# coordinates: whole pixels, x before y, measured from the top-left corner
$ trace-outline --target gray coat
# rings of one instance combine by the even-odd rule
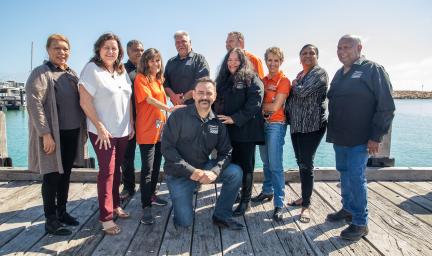
[[[28,123],[29,137],[28,166],[30,171],[45,174],[53,172],[63,173],[63,168],[61,159],[59,126],[56,99],[54,88],[55,83],[50,68],[44,64],[35,68],[31,73],[26,83],[27,109],[29,116],[29,125]],[[84,146],[87,139],[87,133],[85,119],[81,127],[75,164],[81,166],[84,164]],[[43,141],[42,136],[47,133],[51,133],[56,144],[55,152],[49,155],[44,152],[43,147]]]

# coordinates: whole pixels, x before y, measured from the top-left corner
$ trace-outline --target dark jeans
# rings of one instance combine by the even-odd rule
[[[194,191],[199,183],[188,178],[184,177],[178,177],[167,175],[166,180],[173,206],[174,220],[175,225],[183,227],[188,227],[192,225],[194,216],[193,203],[193,197]],[[232,217],[232,207],[239,190],[242,178],[242,172],[237,164],[229,164],[220,174],[214,183],[222,183],[222,187],[214,208],[214,213],[213,215],[222,220],[226,220]],[[209,170],[215,165],[216,161],[211,159],[206,165],[204,169]]]
[[[140,144],[139,146],[141,157],[141,171],[140,186],[142,207],[144,208],[151,205],[151,196],[155,193],[159,175],[162,157],[161,148],[161,143],[159,142],[155,144]]]
[[[124,187],[124,189],[128,191],[130,195],[134,194],[135,190],[135,171],[134,162],[135,158],[136,142],[136,136],[134,136],[133,139],[128,141],[128,144],[125,152],[123,164],[122,162],[122,180]]]
[[[78,138],[80,129],[79,129],[65,130],[60,130],[60,145],[56,144],[56,146],[60,146],[62,162],[64,173],[54,172],[43,175],[42,190],[42,194],[44,209],[45,218],[52,218],[56,216],[56,210],[60,212],[66,212],[66,205],[68,197],[71,169],[72,169],[74,160],[76,156],[78,142]]]
[[[314,177],[313,172],[314,166],[313,162],[316,151],[324,134],[326,130],[326,125],[320,129],[320,130],[308,133],[295,133],[291,134],[292,145],[294,149],[295,155],[299,168],[303,201],[302,206],[305,207],[310,207],[310,199],[312,194],[313,188],[313,182]]]
[[[253,173],[255,164],[255,143],[253,142],[236,142],[232,141],[231,143],[233,148],[231,164],[232,163],[239,165],[243,171],[244,175],[246,173]]]

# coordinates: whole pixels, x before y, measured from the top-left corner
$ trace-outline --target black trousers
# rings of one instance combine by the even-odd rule
[[[136,142],[136,136],[134,136],[133,139],[129,140],[128,143],[125,153],[123,162],[122,167],[122,180],[124,187],[124,189],[128,191],[130,195],[134,194],[135,190],[135,169],[134,162],[135,158]]]
[[[66,205],[68,197],[71,169],[72,169],[74,160],[76,156],[78,142],[78,138],[80,129],[64,130],[60,130],[60,145],[56,144],[56,146],[60,146],[62,163],[64,172],[63,174],[56,172],[45,174],[43,175],[42,190],[42,194],[45,218],[52,218],[56,216],[56,211],[61,213],[66,211]]]
[[[249,173],[253,173],[255,165],[255,152],[256,146],[254,142],[236,142],[232,141],[231,143],[233,149],[231,162],[238,165],[242,168],[243,172],[243,174]]]
[[[300,174],[301,186],[303,203],[302,204],[303,207],[310,207],[310,199],[312,194],[313,188],[313,182],[314,177],[313,172],[314,166],[313,162],[316,151],[324,134],[326,130],[326,125],[320,129],[320,130],[308,133],[295,133],[291,134],[292,143]]]
[[[151,206],[151,197],[155,193],[159,175],[162,157],[161,148],[161,143],[159,142],[155,144],[140,144],[139,146],[141,158],[141,171],[140,186],[142,207],[144,208],[150,206]]]

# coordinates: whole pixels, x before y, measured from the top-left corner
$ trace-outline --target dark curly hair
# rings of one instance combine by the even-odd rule
[[[234,48],[229,50],[224,59],[220,68],[220,70],[216,79],[216,83],[217,85],[221,84],[225,84],[227,82],[233,82],[234,85],[239,82],[243,82],[249,86],[256,75],[255,71],[253,70],[252,65],[246,56],[243,49],[238,48]],[[228,68],[228,59],[232,52],[236,53],[240,61],[240,64],[237,70],[234,74],[231,74]]]
[[[101,35],[95,43],[94,46],[94,55],[90,60],[90,62],[94,62],[97,66],[104,68],[106,68],[101,57],[100,56],[100,51],[106,41],[111,40],[116,40],[118,47],[119,51],[118,56],[113,65],[114,69],[117,73],[122,74],[124,71],[124,67],[121,61],[123,57],[124,53],[121,43],[120,38],[116,35],[112,33],[104,33],[106,34]]]

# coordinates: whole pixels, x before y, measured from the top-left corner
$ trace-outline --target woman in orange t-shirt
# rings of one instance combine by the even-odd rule
[[[264,98],[262,106],[263,115],[266,121],[264,127],[265,145],[259,145],[261,159],[263,163],[264,177],[264,181],[262,187],[262,192],[251,200],[254,202],[261,202],[265,200],[271,200],[274,196],[274,206],[273,219],[277,221],[281,221],[284,198],[284,194],[285,184],[283,168],[283,148],[287,125],[284,110],[284,104],[290,92],[290,82],[280,69],[284,59],[283,53],[279,47],[272,47],[266,50],[265,57],[265,61],[269,71],[269,74],[263,78],[264,88]]]
[[[156,197],[155,193],[159,175],[162,156],[160,147],[161,145],[160,140],[162,130],[167,118],[165,114],[183,106],[181,105],[171,108],[167,104],[166,95],[163,86],[163,67],[161,53],[153,47],[145,51],[138,64],[137,73],[134,83],[136,107],[136,138],[139,146],[141,157],[141,172],[140,187],[143,212],[141,223],[149,225],[153,223],[154,219],[151,210],[152,203],[160,205],[167,205],[166,201]]]

